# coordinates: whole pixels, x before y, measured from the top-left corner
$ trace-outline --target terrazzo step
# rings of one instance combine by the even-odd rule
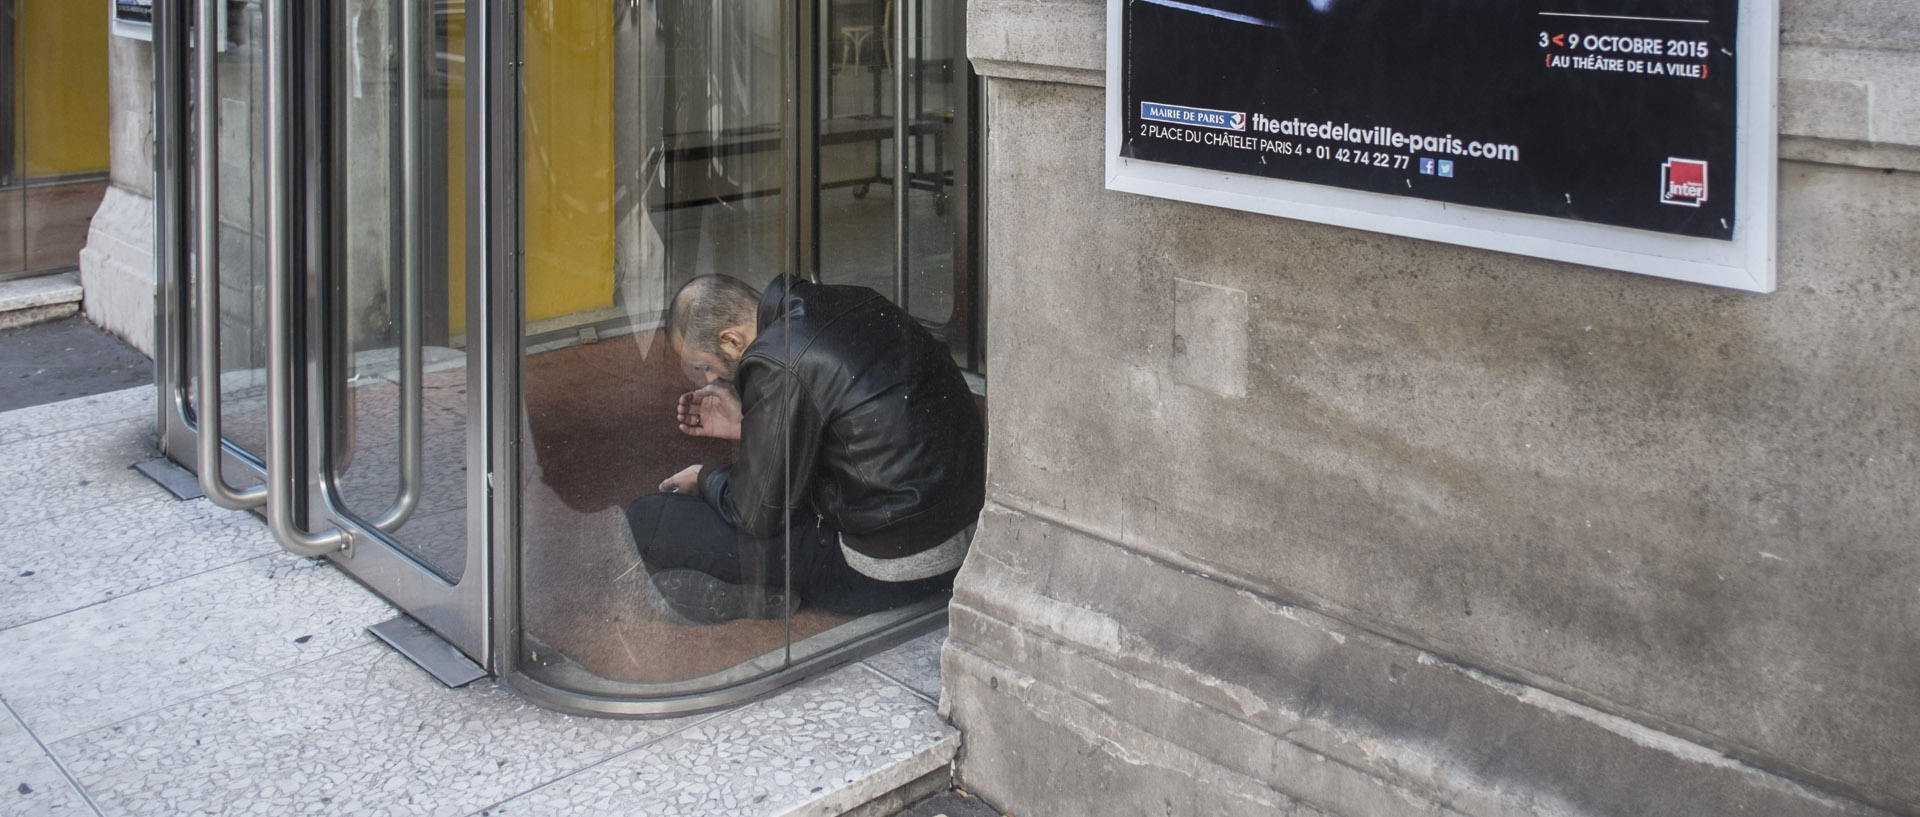
[[[0,329],[9,329],[62,318],[78,312],[82,297],[82,288],[77,274],[69,272],[0,282]]]

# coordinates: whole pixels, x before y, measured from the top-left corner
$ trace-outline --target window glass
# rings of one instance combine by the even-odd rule
[[[539,680],[565,689],[628,698],[699,694],[780,671],[942,608],[977,505],[943,499],[980,476],[969,446],[980,438],[975,402],[939,332],[954,312],[953,223],[938,220],[954,174],[939,167],[943,139],[965,139],[939,117],[911,136],[924,146],[900,155],[891,96],[863,110],[821,88],[814,122],[788,121],[793,87],[813,87],[789,70],[810,31],[825,32],[840,11],[705,0],[529,4],[523,19],[523,425],[521,432],[522,666]],[[916,207],[927,237],[929,294],[912,316],[897,308],[889,272],[901,228],[891,180],[906,157],[924,158]],[[875,28],[861,50],[807,50],[817,70],[837,69],[864,89],[891,84],[885,1],[866,10]],[[865,241],[843,246],[821,283],[784,276],[803,234]],[[830,142],[847,155],[810,163],[796,149]],[[797,190],[787,187],[798,166],[819,170]],[[949,103],[930,91],[913,104],[932,110]],[[890,527],[909,517],[921,520],[908,534]],[[909,564],[898,555],[947,548]],[[844,211],[815,201],[831,191]]]

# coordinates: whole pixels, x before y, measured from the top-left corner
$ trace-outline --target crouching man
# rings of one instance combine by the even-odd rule
[[[667,334],[696,390],[680,397],[677,421],[685,434],[738,440],[736,462],[691,465],[627,507],[627,522],[637,550],[661,596],[674,612],[695,623],[784,616],[804,602],[829,612],[855,615],[905,604],[947,589],[966,551],[984,499],[984,427],[970,390],[946,347],[903,310],[867,287],[821,285],[783,275],[763,294],[730,276],[710,275],[692,280],[674,296]]]

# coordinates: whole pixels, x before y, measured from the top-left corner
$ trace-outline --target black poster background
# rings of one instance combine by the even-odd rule
[[[1731,239],[1734,225],[1737,0],[1124,0],[1122,157],[1699,237]],[[1374,129],[1446,139],[1438,151],[1256,131],[1254,114],[1283,122]],[[1707,161],[1707,198],[1696,207],[1662,202],[1662,164],[1673,158]],[[1142,119],[1141,102],[1245,113],[1244,130],[1208,128]],[[1641,38],[1706,56],[1628,53],[1588,37]],[[1472,142],[1517,147],[1518,161],[1462,155]],[[1695,66],[1705,77],[1666,74],[1672,65]],[[1450,179],[1436,172],[1441,159],[1454,163]],[[1421,159],[1436,159],[1432,174],[1421,173]],[[1585,57],[1620,63],[1574,62]]]

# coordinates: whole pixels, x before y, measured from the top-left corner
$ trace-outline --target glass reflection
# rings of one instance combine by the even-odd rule
[[[687,463],[731,459],[730,441],[682,435],[673,420],[679,396],[689,390],[679,361],[662,334],[669,294],[687,280],[719,270],[764,277],[779,271],[785,214],[781,14],[778,4],[647,1],[530,5],[524,33],[525,276],[524,419],[522,457],[523,663],[535,677],[560,687],[611,694],[662,695],[717,687],[784,667],[789,624],[784,615],[701,626],[665,610],[627,532],[623,510]],[[832,625],[801,614],[790,625],[802,634]]]
[[[866,286],[891,297],[948,342],[963,362],[969,352],[974,279],[959,250],[963,231],[960,192],[955,178],[968,137],[960,125],[960,111],[969,102],[968,70],[964,53],[964,3],[946,0],[816,0],[829,47],[817,63],[817,80],[825,95],[817,140],[821,173],[817,186],[822,281]]]
[[[983,444],[978,409],[946,345],[892,300],[893,287],[824,286],[783,275],[795,192],[783,187],[796,154],[785,138],[791,12],[774,3],[640,0],[636,2],[529,4],[523,33],[524,407],[521,441],[522,665],[537,681],[581,692],[643,698],[711,691],[767,674],[943,606],[983,494]],[[870,182],[884,178],[873,162],[892,164],[890,110],[873,109],[850,141]],[[875,4],[869,52],[821,54],[878,78],[895,56],[879,37],[885,10]],[[891,255],[891,220],[882,212],[865,239]],[[865,199],[889,210],[891,194],[871,186]],[[937,196],[942,177],[931,168],[923,182]]]
[[[99,35],[107,20],[104,4],[15,3],[0,11],[0,280],[72,270],[87,239],[88,226],[106,191],[109,160],[107,92],[107,41]]]

